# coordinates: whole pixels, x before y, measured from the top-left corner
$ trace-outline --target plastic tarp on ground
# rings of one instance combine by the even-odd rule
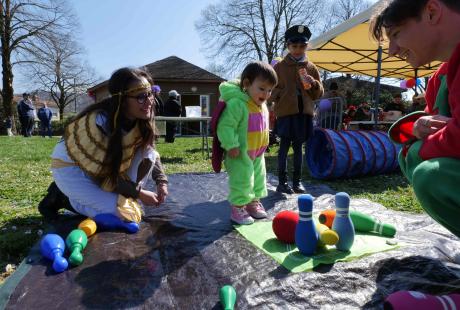
[[[10,309],[53,309],[57,308],[80,309],[94,308],[115,309],[220,309],[217,290],[225,284],[233,284],[237,293],[237,309],[379,309],[386,295],[399,290],[413,290],[436,294],[460,292],[460,241],[425,215],[416,215],[391,211],[369,201],[352,199],[351,207],[371,215],[383,221],[395,224],[398,230],[397,240],[407,245],[394,250],[382,252],[353,261],[315,267],[311,272],[291,273],[236,232],[229,220],[229,208],[226,198],[227,189],[226,174],[188,174],[170,176],[170,195],[163,207],[148,209],[140,231],[132,235],[119,232],[101,232],[91,237],[84,252],[85,258],[83,264],[59,274],[54,274],[47,263],[33,251],[16,273],[11,276],[0,291],[0,305]],[[269,176],[269,196],[263,200],[271,219],[279,211],[288,209],[297,210],[296,195],[285,196],[275,192],[276,178]],[[307,189],[315,198],[315,210],[319,211],[333,205],[334,192],[327,187],[307,184]],[[80,219],[73,218],[65,220],[57,229],[63,235],[75,227]]]

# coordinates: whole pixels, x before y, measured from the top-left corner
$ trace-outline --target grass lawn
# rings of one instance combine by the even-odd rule
[[[0,285],[14,268],[6,268],[8,264],[17,265],[27,254],[32,245],[40,238],[44,225],[36,207],[46,192],[48,186],[52,179],[49,169],[50,161],[49,157],[59,138],[45,139],[38,137],[26,138],[0,136]],[[303,180],[307,182],[327,184],[335,190],[348,192],[353,198],[365,198],[379,203],[390,209],[411,212],[421,212],[421,208],[416,200],[412,190],[403,176],[399,173],[355,179],[332,181],[324,181],[312,180],[305,171]],[[167,174],[193,172],[213,172],[209,161],[203,157],[201,151],[201,138],[178,138],[174,144],[164,144],[162,138],[157,147]],[[266,156],[267,171],[276,175],[276,158],[277,150],[275,146]]]

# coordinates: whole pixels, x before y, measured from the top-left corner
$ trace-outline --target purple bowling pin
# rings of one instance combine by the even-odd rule
[[[99,214],[97,215],[92,219],[96,222],[98,229],[107,230],[115,230],[120,229],[125,230],[129,233],[136,233],[139,229],[139,224],[135,222],[125,222],[115,215],[107,213],[103,213],[105,214]]]
[[[339,236],[339,240],[337,244],[336,243],[336,248],[341,251],[349,251],[352,246],[354,241],[355,233],[354,227],[349,214],[349,208],[350,198],[348,194],[344,192],[340,192],[335,195],[336,214],[332,225],[332,229],[337,232]]]
[[[53,261],[52,267],[54,271],[58,272],[58,273],[62,272],[68,268],[68,264],[67,260],[63,256],[65,248],[65,244],[63,239],[59,235],[55,234],[46,234],[43,238],[40,243],[40,250],[42,255],[47,258]]]
[[[296,226],[295,237],[295,242],[298,248],[299,252],[306,256],[310,256],[314,255],[317,246],[318,240],[318,234],[316,230],[315,225],[312,219],[313,197],[309,194],[303,194],[298,197],[299,217],[299,221]]]

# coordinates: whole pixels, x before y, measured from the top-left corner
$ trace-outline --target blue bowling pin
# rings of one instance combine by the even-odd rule
[[[339,240],[337,244],[336,243],[336,248],[341,251],[349,251],[352,246],[354,241],[355,233],[354,227],[349,214],[349,210],[350,198],[348,194],[344,192],[340,192],[335,195],[336,214],[333,222],[332,229],[337,232],[339,236]]]
[[[115,230],[120,229],[125,230],[129,233],[135,233],[140,230],[139,229],[139,224],[135,222],[125,222],[115,215],[107,213],[103,213],[105,214],[99,214],[97,215],[92,219],[96,222],[98,229],[107,230]]]
[[[62,272],[68,268],[68,264],[67,260],[63,256],[65,249],[65,244],[63,239],[59,235],[55,234],[46,234],[42,239],[40,243],[40,250],[42,255],[47,258],[53,261],[52,267],[54,271],[58,273]]]
[[[309,194],[303,194],[298,197],[299,217],[299,221],[296,226],[295,237],[295,242],[298,248],[299,252],[306,256],[310,256],[314,255],[317,245],[319,237],[312,219],[313,197]]]

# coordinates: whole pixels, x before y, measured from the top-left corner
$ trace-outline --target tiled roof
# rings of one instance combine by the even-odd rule
[[[176,56],[171,56],[152,63],[144,66],[144,67],[153,77],[154,81],[161,80],[190,81],[188,80],[208,82],[215,82],[219,83],[225,81],[224,79],[208,71],[186,61]],[[106,80],[88,89],[90,92],[107,84],[109,80]]]
[[[188,62],[178,57],[174,56],[170,56],[147,65],[145,67],[150,73],[155,80],[196,80],[213,81],[220,82],[224,81],[224,79],[195,65]]]

